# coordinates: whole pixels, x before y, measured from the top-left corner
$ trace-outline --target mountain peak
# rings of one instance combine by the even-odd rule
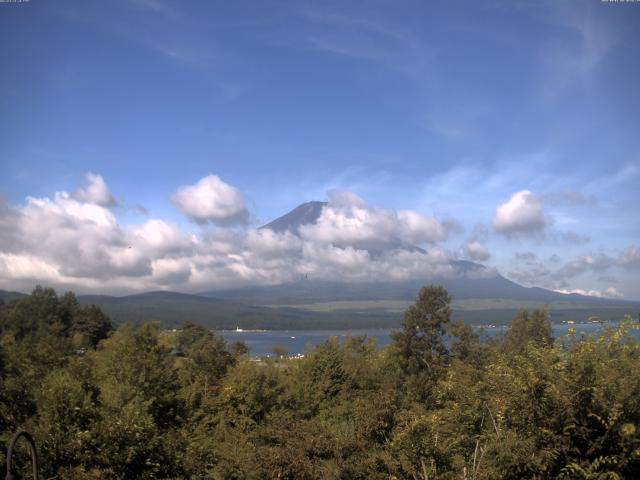
[[[269,229],[275,232],[281,233],[287,231],[296,232],[300,226],[310,224],[315,224],[321,214],[322,210],[327,204],[326,202],[316,201],[309,201],[298,206],[286,214],[260,227],[260,229]]]

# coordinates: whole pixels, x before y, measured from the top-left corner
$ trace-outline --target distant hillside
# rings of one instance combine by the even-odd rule
[[[139,323],[151,320],[159,320],[168,328],[176,327],[189,320],[217,329],[233,329],[237,327],[245,329],[330,329],[393,328],[399,326],[405,306],[390,308],[378,299],[384,294],[384,289],[371,292],[371,303],[359,301],[335,308],[330,304],[325,310],[322,303],[311,306],[307,304],[288,305],[284,302],[274,307],[250,305],[239,301],[171,292],[152,292],[122,297],[93,295],[79,296],[81,304],[95,304],[101,308],[117,323]],[[466,300],[454,300],[452,317],[473,324],[504,324],[510,322],[520,308],[537,308],[550,307],[552,321],[557,322],[569,320],[584,321],[595,314],[606,320],[619,320],[627,313],[638,312],[638,305],[630,302],[614,302],[598,301],[587,303],[573,302],[565,297],[565,302],[536,303],[536,300],[518,301],[504,299]],[[328,296],[337,296],[335,289],[324,290]],[[416,299],[414,295],[407,301],[407,305]]]
[[[594,305],[613,304],[622,306],[637,303],[632,302],[584,296],[575,294],[565,294],[535,287],[529,288],[521,286],[499,275],[489,277],[468,277],[464,276],[449,278],[438,277],[400,281],[361,282],[355,283],[312,280],[302,280],[292,283],[269,286],[253,286],[236,289],[203,292],[199,295],[235,301],[241,301],[256,305],[304,304],[322,302],[364,300],[415,300],[420,288],[429,284],[439,284],[444,286],[455,300],[470,299],[503,299],[544,302],[568,302]]]
[[[268,287],[227,291],[230,296],[235,295],[273,301],[276,306],[252,305],[233,300],[162,291],[119,297],[103,295],[79,295],[80,304],[95,304],[105,311],[115,323],[130,323],[137,324],[158,319],[167,328],[179,327],[183,322],[189,320],[217,329],[322,329],[394,328],[399,326],[405,308],[415,300],[415,295],[408,284],[405,299],[391,299],[387,284],[381,284],[367,290],[369,297],[362,300],[363,290],[356,291],[353,284],[352,298],[342,301],[330,300],[343,295],[348,285],[313,282],[304,282],[304,289],[292,289],[288,286]],[[473,299],[457,299],[453,299],[453,318],[472,324],[505,324],[510,322],[520,308],[550,308],[551,321],[558,322],[569,320],[585,321],[594,314],[605,320],[620,320],[626,313],[636,315],[640,306],[632,302],[608,302],[603,300],[590,303],[582,303],[569,300],[546,303],[541,303],[536,300],[513,300],[501,298]],[[304,292],[307,299],[314,298],[316,302],[288,304],[287,292]],[[9,301],[28,296],[23,293],[0,291],[0,298],[5,298]],[[315,290],[315,298],[310,294]]]
[[[119,297],[99,295],[79,295],[78,300],[83,304],[94,304],[100,307],[115,321],[119,323],[127,322],[136,323],[152,320],[161,320],[166,327],[178,326],[185,321],[194,321],[216,328],[249,328],[267,322],[277,324],[287,323],[299,319],[285,311],[259,307],[253,307],[239,302],[179,293],[158,291]]]
[[[290,308],[272,308],[261,306],[252,306],[240,302],[172,292],[159,291],[120,297],[97,295],[85,295],[77,296],[81,304],[96,304],[117,323],[140,323],[152,320],[159,320],[168,328],[180,326],[184,321],[193,321],[217,329],[234,329],[238,327],[245,329],[282,329],[297,328],[301,329],[387,327],[398,325],[399,315],[382,312],[363,315],[354,315],[343,312],[312,312]]]
[[[17,299],[26,297],[27,295],[19,292],[0,290],[0,300],[2,300],[6,302]]]

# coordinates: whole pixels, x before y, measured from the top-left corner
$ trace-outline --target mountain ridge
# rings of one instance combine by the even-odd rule
[[[268,300],[283,303],[279,305],[252,305],[228,299],[212,298],[205,296],[169,291],[152,291],[123,296],[95,295],[77,295],[80,305],[97,305],[117,324],[127,323],[136,324],[157,320],[166,328],[179,328],[186,320],[202,324],[214,329],[270,329],[274,330],[303,329],[317,330],[322,329],[350,330],[364,328],[398,328],[404,310],[415,298],[401,302],[378,300],[379,292],[374,292],[375,303],[360,299],[334,309],[331,303],[327,303],[331,308],[312,308],[303,304],[286,305],[277,295],[270,294]],[[473,299],[469,301],[454,298],[451,318],[473,324],[507,324],[521,308],[539,308],[550,307],[551,320],[555,323],[569,320],[586,321],[593,315],[599,316],[604,320],[620,320],[625,314],[636,312],[640,306],[637,302],[620,301],[608,302],[604,299],[579,305],[563,305],[559,302],[549,304],[519,303],[493,299],[488,305]],[[19,295],[4,301],[9,302],[29,296],[18,291]],[[0,290],[0,299],[6,298],[8,292]],[[317,284],[309,287],[317,290]],[[252,297],[244,292],[244,297]],[[333,286],[340,289],[344,286]]]
[[[615,303],[617,299],[601,298],[575,294],[566,294],[539,287],[525,287],[503,276],[497,272],[493,275],[484,275],[490,270],[485,265],[462,259],[454,259],[449,262],[455,273],[453,276],[426,276],[404,281],[351,282],[321,281],[314,280],[267,286],[252,286],[230,289],[220,289],[201,291],[199,295],[246,301],[257,304],[300,303],[308,303],[325,299],[338,300],[373,299],[371,295],[377,295],[376,300],[395,299],[414,300],[420,285],[435,283],[443,285],[454,298],[504,298],[516,300],[557,301],[573,301],[583,303]],[[279,233],[288,231],[296,234],[301,226],[315,224],[328,202],[310,201],[299,205],[283,215],[260,227]],[[427,252],[420,247],[412,245],[398,247],[411,251]],[[481,278],[473,278],[477,274]]]
[[[453,297],[453,318],[475,323],[507,323],[520,308],[550,308],[552,321],[585,320],[591,315],[600,315],[604,319],[621,318],[623,314],[637,311],[640,302],[562,293],[538,287],[525,287],[506,278],[484,265],[461,259],[449,261],[454,273],[449,276],[426,276],[405,280],[387,280],[348,282],[302,278],[297,281],[274,285],[256,285],[237,288],[207,290],[195,294],[161,290],[142,292],[119,296],[92,294],[76,295],[82,305],[94,304],[100,307],[117,323],[138,323],[151,320],[161,320],[166,327],[176,327],[189,319],[217,329],[250,328],[285,329],[290,328],[315,329],[324,328],[347,329],[398,326],[402,314],[399,305],[407,305],[414,301],[421,287],[430,284],[443,285]],[[260,227],[282,233],[287,231],[297,234],[299,227],[317,222],[327,202],[305,202],[282,216]],[[28,296],[22,293],[0,290],[0,298],[6,302]],[[404,245],[396,248],[426,252],[418,246]]]

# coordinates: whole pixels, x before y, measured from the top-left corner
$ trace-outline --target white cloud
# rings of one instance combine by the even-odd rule
[[[617,263],[621,266],[625,268],[635,268],[640,267],[640,247],[633,245],[625,249],[622,253],[618,258]]]
[[[261,229],[259,230],[248,230],[246,237],[246,245],[248,250],[265,257],[276,257],[289,254],[293,254],[301,250],[302,242],[300,238],[288,231],[277,233],[269,229]]]
[[[398,219],[400,223],[401,232],[401,236],[406,239],[409,243],[418,244],[422,244],[426,243],[433,244],[447,239],[448,233],[445,227],[434,218],[428,217],[413,211],[403,210],[398,212]]]
[[[616,261],[613,257],[603,252],[598,252],[581,255],[566,263],[554,273],[554,278],[563,281],[567,279],[575,277],[587,271],[595,271],[597,272],[604,271],[615,265]]]
[[[348,191],[334,189],[327,191],[328,201],[328,205],[332,208],[339,209],[355,207],[364,209],[368,208],[366,202],[359,196],[355,193]]]
[[[116,202],[105,182],[102,176],[92,173],[88,173],[85,175],[86,185],[78,190],[77,190],[73,197],[82,202],[91,203],[105,207],[115,206]]]
[[[613,298],[618,298],[623,297],[623,294],[620,292],[614,287],[608,287],[608,288],[603,291],[602,290],[603,296]]]
[[[528,190],[523,190],[513,194],[507,202],[500,204],[496,210],[493,221],[493,225],[496,231],[508,236],[513,235],[540,235],[551,221],[544,214],[541,202],[537,196]]]
[[[560,293],[569,294],[577,294],[601,298],[620,298],[624,295],[618,291],[615,287],[610,287],[602,291],[598,290],[572,289],[560,289],[554,290]]]
[[[413,211],[403,210],[399,211],[371,207],[362,199],[352,192],[334,192],[329,193],[329,200],[315,224],[302,226],[300,230],[301,237],[308,241],[320,242],[344,247],[348,246],[366,250],[376,250],[404,245],[434,244],[447,238],[447,229],[435,219]]]
[[[277,233],[267,229],[222,229],[202,231],[194,235],[163,219],[150,219],[139,224],[123,226],[105,202],[96,203],[96,195],[59,192],[52,198],[27,198],[26,203],[18,208],[0,202],[0,288],[29,290],[38,282],[82,292],[120,293],[160,289],[191,291],[255,284],[272,284],[293,281],[307,274],[313,279],[342,280],[401,279],[451,274],[450,258],[444,250],[432,246],[427,252],[399,247],[413,243],[432,243],[446,237],[447,230],[438,221],[415,212],[372,208],[354,194],[347,192],[333,192],[321,222],[313,228],[307,228],[300,237],[290,232]],[[204,191],[204,198],[210,197],[209,185],[219,186],[221,182],[208,180],[187,188],[187,204]],[[226,213],[233,216],[234,208],[227,208]]]
[[[469,259],[477,261],[485,261],[490,258],[490,254],[487,248],[482,244],[478,241],[472,241],[465,244],[464,249],[466,255]]]
[[[127,237],[129,245],[140,249],[154,256],[163,255],[174,253],[178,254],[190,251],[193,247],[193,238],[181,231],[176,225],[157,219],[152,219],[137,227],[133,227],[128,233]]]
[[[255,284],[274,284],[292,281],[306,275],[314,279],[364,281],[379,279],[404,279],[454,275],[450,255],[437,243],[447,238],[448,229],[438,220],[414,211],[396,210],[371,207],[361,198],[350,192],[332,192],[317,224],[304,226],[299,235],[289,232],[278,233],[267,229],[216,229],[190,234],[171,222],[156,218],[132,225],[123,225],[105,202],[96,203],[96,197],[57,192],[52,199],[28,197],[22,206],[12,206],[0,201],[0,288],[29,290],[37,282],[84,292],[120,293],[160,289],[195,291]],[[640,249],[632,245],[625,250],[609,253],[598,252],[579,256],[568,262],[560,263],[552,270],[531,254],[521,256],[528,268],[515,273],[526,283],[568,289],[567,280],[589,271],[605,271],[610,268],[631,269],[640,265]],[[486,228],[477,226],[463,248],[467,258],[480,261],[488,258]],[[426,250],[409,247],[427,244]],[[606,295],[615,296],[615,290],[605,290]]]
[[[634,244],[621,251],[617,250],[610,252],[601,251],[582,254],[562,263],[555,254],[548,262],[558,264],[557,269],[547,265],[531,252],[516,253],[516,259],[524,263],[525,265],[509,273],[510,277],[519,282],[528,286],[537,286],[570,292],[569,282],[579,277],[588,278],[590,274],[598,274],[598,281],[617,282],[616,277],[601,274],[605,272],[625,270],[632,273],[640,267],[640,249]],[[616,297],[618,293],[610,288],[602,291],[602,296]],[[590,292],[589,296],[600,290],[583,290]]]
[[[126,232],[119,226],[113,213],[106,207],[77,200],[65,192],[57,192],[53,200],[46,198],[27,198],[27,203],[23,208],[15,210],[13,227],[18,243],[1,245],[2,250],[6,252],[29,253],[35,255],[42,260],[58,266],[60,274],[67,277],[84,278],[82,277],[106,278],[119,275],[137,276],[150,272],[149,260],[141,255],[133,255],[127,247]],[[33,274],[37,277],[37,271]]]
[[[449,253],[435,245],[447,238],[448,227],[434,218],[412,211],[370,207],[361,197],[349,192],[332,192],[317,224],[304,226],[298,236],[290,232],[277,233],[267,229],[221,229],[190,234],[166,220],[152,219],[133,225],[122,225],[111,208],[110,194],[101,176],[87,177],[88,185],[74,193],[58,192],[52,199],[28,197],[24,205],[15,207],[0,202],[0,288],[28,289],[38,282],[81,291],[122,292],[163,288],[193,291],[253,284],[271,284],[295,280],[306,274],[315,279],[336,280],[407,279],[452,274]],[[525,283],[567,289],[569,279],[590,271],[605,271],[610,268],[632,269],[640,265],[640,253],[635,245],[624,250],[606,254],[602,252],[582,255],[551,270],[537,259],[528,259],[526,269],[514,273]],[[185,205],[198,207],[208,203],[209,222],[212,218],[211,203],[215,204],[216,219],[226,222],[240,211],[247,215],[242,194],[211,175],[193,186],[180,189]],[[535,196],[526,190],[516,194],[496,212],[497,223],[514,231],[546,222]],[[483,261],[490,255],[485,245],[487,229],[478,225],[462,248],[466,258]],[[428,251],[407,247],[428,244]],[[605,290],[604,294],[615,297],[615,290]],[[196,202],[199,195],[209,201]],[[201,220],[206,215],[198,210]]]
[[[57,284],[60,284],[63,278],[60,274],[56,266],[41,259],[34,256],[29,255],[6,253],[2,252],[0,255],[0,277],[13,280],[18,279],[40,280]]]
[[[238,189],[225,183],[217,175],[209,175],[199,180],[195,185],[182,186],[171,196],[171,200],[176,207],[189,218],[198,223],[205,223],[210,222],[222,225],[239,224],[245,224],[248,219],[248,212],[245,205],[244,195]]]
[[[157,258],[152,261],[153,281],[162,286],[171,285],[187,284],[192,274],[191,261],[187,256],[186,258]]]

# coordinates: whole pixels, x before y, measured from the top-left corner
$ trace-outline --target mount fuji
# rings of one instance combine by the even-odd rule
[[[421,287],[428,284],[438,284],[446,287],[453,299],[454,316],[462,317],[474,323],[495,320],[496,324],[508,321],[520,308],[547,308],[554,321],[574,320],[579,321],[595,316],[607,319],[616,319],[637,310],[637,305],[633,302],[562,293],[538,287],[525,287],[504,277],[498,272],[482,264],[464,260],[450,260],[452,275],[425,275],[406,280],[392,280],[380,279],[356,282],[322,280],[305,277],[290,283],[266,286],[253,286],[233,289],[202,292],[200,295],[245,302],[253,305],[284,306],[320,312],[338,311],[360,313],[400,312],[414,300]],[[317,224],[327,203],[318,201],[311,201],[300,205],[278,218],[260,227],[278,233],[288,232],[299,236],[301,227]],[[397,248],[426,253],[423,248],[413,245],[404,245]]]

